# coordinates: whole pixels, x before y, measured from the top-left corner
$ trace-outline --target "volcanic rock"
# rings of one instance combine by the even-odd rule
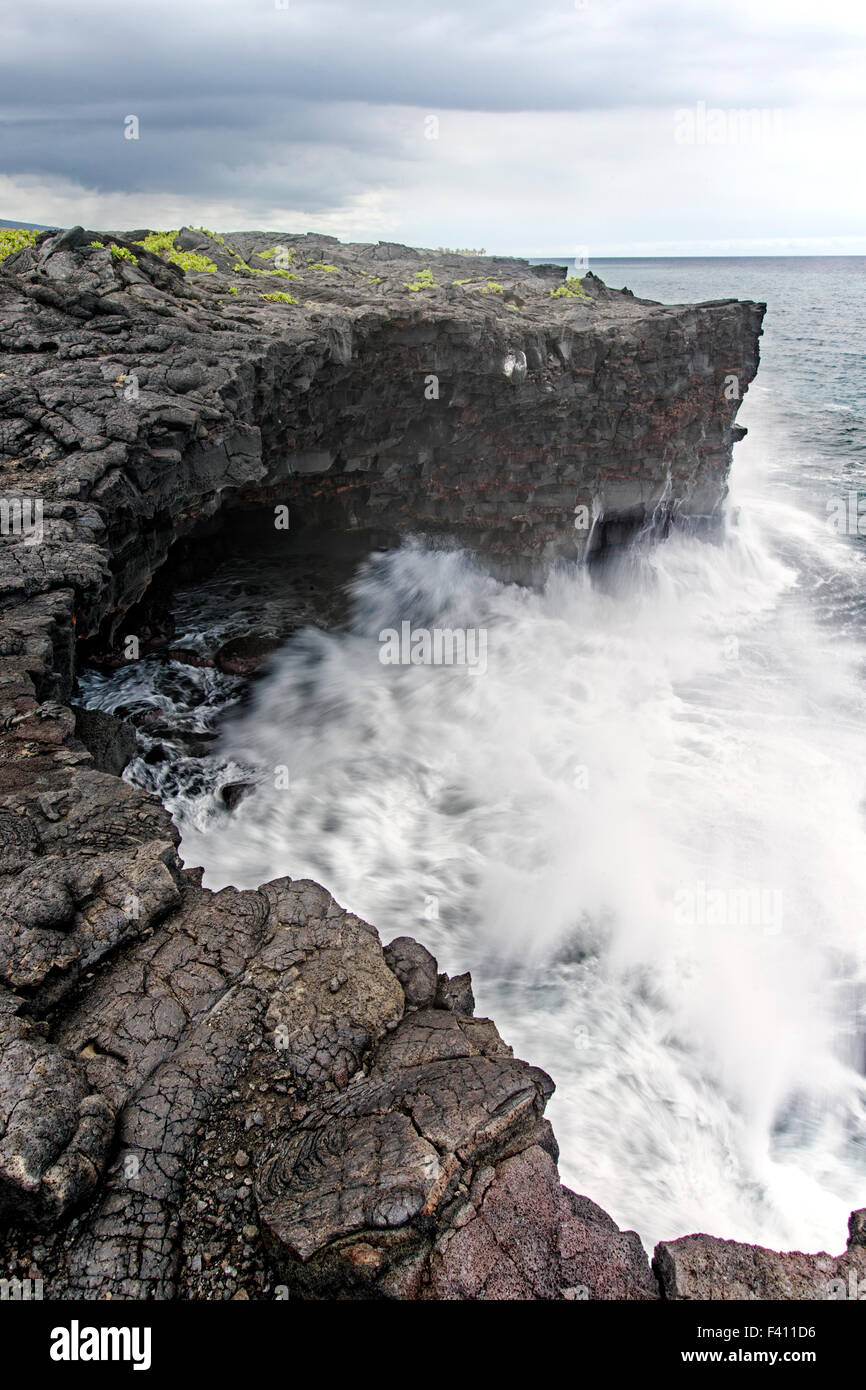
[[[849,1225],[850,1234],[846,1253],[836,1257],[825,1253],[780,1252],[700,1234],[657,1244],[652,1264],[666,1299],[678,1300],[832,1300],[866,1297],[866,1246],[863,1242],[864,1209],[851,1214]]]
[[[0,264],[0,1213],[16,1259],[38,1244],[53,1298],[267,1297],[280,1279],[288,1297],[651,1298],[658,1292],[638,1239],[558,1183],[555,1141],[543,1113],[553,1085],[545,1073],[513,1057],[490,1020],[476,1019],[469,977],[441,978],[431,953],[404,936],[383,950],[376,931],[311,882],[280,879],[252,891],[203,889],[201,870],[181,865],[176,828],[159,801],[115,775],[133,746],[127,729],[69,707],[82,646],[116,667],[152,650],[171,650],[171,623],[139,606],[177,543],[257,510],[263,537],[321,524],[331,531],[462,544],[496,569],[531,576],[556,557],[587,558],[650,522],[712,523],[724,500],[739,401],[756,371],[763,306],[732,301],[666,307],[609,289],[590,275],[578,295],[559,269],[502,258],[448,257],[392,245],[346,246],[326,237],[240,233],[229,241],[186,227],[177,246],[211,258],[215,271],[186,273],[140,246],[144,233],[52,232]],[[265,653],[260,640],[221,651],[221,668],[249,675]]]

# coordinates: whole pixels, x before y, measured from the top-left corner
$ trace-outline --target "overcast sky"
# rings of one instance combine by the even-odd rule
[[[441,0],[231,0],[0,0],[0,217],[53,224],[99,227],[174,227],[186,222],[226,229],[323,230],[348,240],[392,239],[422,246],[480,247],[505,254],[665,254],[866,253],[866,3],[862,0]],[[139,139],[125,139],[127,116],[138,117]]]

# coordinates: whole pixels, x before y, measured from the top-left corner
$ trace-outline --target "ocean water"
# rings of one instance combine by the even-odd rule
[[[520,1055],[548,1070],[558,1086],[548,1110],[560,1143],[562,1178],[652,1243],[699,1230],[783,1248],[842,1250],[849,1210],[866,1202],[866,929],[861,908],[866,834],[866,515],[857,535],[857,488],[866,504],[866,258],[599,261],[592,266],[607,282],[668,303],[737,296],[768,301],[761,369],[738,417],[750,433],[736,448],[724,533],[715,541],[679,535],[629,554],[600,581],[563,567],[537,592],[498,583],[458,552],[429,551],[419,542],[370,557],[350,583],[348,622],[330,633],[309,625],[289,638],[245,702],[239,682],[211,671],[144,661],[108,677],[86,673],[81,688],[87,703],[152,720],[127,775],[160,793],[175,814],[186,864],[204,864],[206,885],[252,887],[276,875],[313,876],[389,938],[415,934],[449,971],[472,970],[478,1004]],[[382,665],[379,634],[406,621],[416,627],[474,627],[486,633],[486,669]],[[253,580],[241,567],[178,599],[178,646],[201,642]],[[221,803],[220,788],[244,779],[255,786],[232,813]],[[279,575],[270,581],[271,602],[279,608]]]

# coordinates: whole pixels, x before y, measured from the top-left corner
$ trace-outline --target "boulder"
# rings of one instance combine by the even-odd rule
[[[389,943],[384,952],[386,962],[403,987],[407,1004],[414,1007],[426,1008],[432,1005],[436,996],[438,981],[437,962],[428,950],[410,937],[399,937]]]

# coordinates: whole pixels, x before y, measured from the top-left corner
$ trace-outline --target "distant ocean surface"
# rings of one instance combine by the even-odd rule
[[[221,695],[197,672],[200,727],[220,730],[216,745],[181,777],[139,758],[126,774],[163,794],[179,823],[186,863],[206,865],[206,884],[252,887],[276,875],[312,876],[390,937],[417,935],[450,971],[472,969],[480,1012],[492,1016],[516,1053],[549,1070],[558,1087],[548,1110],[561,1145],[561,1175],[648,1243],[698,1230],[782,1248],[842,1250],[849,1210],[866,1204],[866,817],[866,536],[857,535],[857,490],[866,491],[866,257],[601,260],[590,265],[608,284],[669,303],[740,297],[768,302],[760,370],[739,414],[750,434],[736,448],[724,537],[716,542],[677,534],[625,563],[615,583],[600,588],[584,571],[557,571],[541,593],[495,582],[461,555],[411,546],[375,558],[353,582],[354,615],[345,631],[295,633],[245,706],[220,724]],[[482,680],[459,671],[382,668],[375,659],[376,633],[405,619],[426,627],[484,624],[489,632],[489,670]],[[176,699],[156,667],[143,662],[114,676],[86,678],[87,702],[117,711],[153,699],[171,717]],[[257,788],[229,815],[217,792],[256,768]],[[194,643],[207,618],[187,595],[176,644]],[[291,762],[291,793],[274,790],[272,768]]]

